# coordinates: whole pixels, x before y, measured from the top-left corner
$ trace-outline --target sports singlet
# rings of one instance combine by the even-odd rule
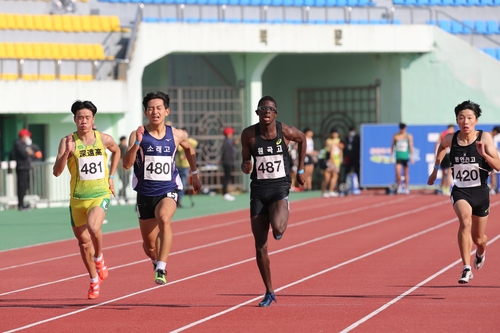
[[[108,182],[108,160],[106,150],[103,144],[99,131],[94,130],[95,141],[93,145],[88,146],[83,143],[76,132],[72,133],[75,143],[75,150],[73,154],[67,161],[68,169],[71,175],[70,186],[70,197],[78,199],[90,199],[105,196],[111,193]]]
[[[453,183],[459,188],[469,188],[474,187],[487,186],[487,180],[489,173],[492,169],[482,156],[478,152],[476,148],[476,141],[480,141],[482,136],[483,131],[479,130],[478,138],[468,146],[461,146],[458,144],[457,137],[460,131],[454,133],[451,145],[450,154],[450,160],[453,178],[455,182]]]
[[[140,148],[137,152],[134,164],[134,172],[132,185],[134,190],[140,194],[146,196],[161,196],[166,194],[183,188],[178,172],[176,168],[174,159],[176,148],[172,127],[166,125],[166,132],[164,137],[160,139],[155,138],[145,129],[142,141],[140,144]]]
[[[265,140],[262,138],[259,124],[254,125],[256,138],[252,152],[252,154],[254,161],[253,170],[251,174],[252,184],[255,185],[263,185],[281,182],[287,182],[291,183],[291,179],[289,174],[290,158],[288,150],[282,131],[282,126],[281,122],[276,121],[276,126],[277,134],[276,138],[269,140]]]
[[[396,160],[409,160],[410,154],[409,144],[409,140],[407,135],[403,136],[405,137],[396,140],[395,145],[395,156]]]

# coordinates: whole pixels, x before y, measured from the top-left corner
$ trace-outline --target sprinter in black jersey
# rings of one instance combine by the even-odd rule
[[[462,274],[458,282],[462,284],[468,283],[473,277],[471,270],[470,259],[473,242],[477,248],[474,261],[474,269],[480,269],[485,261],[485,252],[487,241],[485,233],[490,207],[489,189],[487,183],[487,179],[492,168],[500,171],[500,159],[490,133],[474,129],[482,112],[479,105],[470,101],[465,101],[455,107],[456,120],[460,130],[446,135],[437,150],[434,169],[428,180],[428,184],[432,185],[435,181],[440,164],[446,153],[446,148],[450,147],[449,155],[454,183],[451,195],[452,204],[460,223],[458,234],[458,242],[463,264]]]
[[[276,300],[271,280],[270,263],[268,253],[268,235],[270,225],[275,239],[279,241],[285,231],[289,216],[289,204],[288,197],[291,184],[291,179],[289,174],[290,158],[288,151],[288,145],[291,140],[298,144],[298,160],[297,183],[302,186],[306,179],[304,172],[304,161],[306,150],[306,136],[296,128],[274,120],[278,113],[276,101],[270,96],[264,96],[259,101],[256,113],[259,117],[259,123],[255,124],[244,129],[241,135],[242,151],[242,171],[247,174],[251,173],[251,189],[250,210],[252,231],[255,240],[256,258],[259,270],[266,288],[265,298],[258,305],[262,307],[266,307]]]

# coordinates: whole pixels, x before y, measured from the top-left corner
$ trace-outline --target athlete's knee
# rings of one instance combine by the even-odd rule
[[[86,253],[93,250],[93,245],[91,239],[88,239],[84,240],[80,240],[78,244],[79,244],[80,249],[84,251]]]
[[[268,255],[268,251],[267,242],[263,244],[257,244],[257,242],[255,246],[256,250],[256,254],[257,258],[261,258],[266,256]]]
[[[146,255],[147,256],[152,259],[156,259],[156,249],[155,247],[150,245],[151,244],[146,244],[144,241],[142,245],[144,251]]]

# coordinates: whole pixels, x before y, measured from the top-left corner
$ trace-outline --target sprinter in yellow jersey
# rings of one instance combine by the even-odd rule
[[[63,172],[66,164],[71,175],[70,186],[70,217],[74,235],[78,239],[81,255],[90,277],[90,288],[88,292],[88,299],[95,299],[99,296],[100,284],[108,275],[108,270],[102,254],[102,235],[101,226],[104,220],[106,212],[110,202],[110,194],[115,195],[113,178],[120,159],[120,149],[111,136],[93,129],[94,122],[97,109],[91,101],[75,101],[71,108],[77,128],[76,132],[63,137],[60,142],[57,158],[53,168],[53,174],[57,177]],[[112,152],[111,166],[109,171],[106,149]]]

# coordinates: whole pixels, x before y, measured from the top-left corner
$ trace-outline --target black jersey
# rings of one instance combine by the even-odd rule
[[[475,141],[469,145],[465,146],[460,146],[457,141],[457,136],[460,131],[455,132],[451,143],[451,147],[449,155],[454,183],[458,188],[467,188],[487,186],[487,181],[489,173],[492,169],[490,165],[486,161],[478,152],[476,146],[476,141],[480,141],[482,136],[482,132],[481,129]]]
[[[254,162],[252,174],[251,172],[252,185],[258,185],[275,184],[284,182],[291,183],[291,179],[289,174],[290,158],[282,131],[282,123],[277,121],[276,122],[276,126],[277,134],[276,138],[269,140],[265,140],[262,138],[259,124],[254,124],[255,132],[255,143],[252,152]]]

